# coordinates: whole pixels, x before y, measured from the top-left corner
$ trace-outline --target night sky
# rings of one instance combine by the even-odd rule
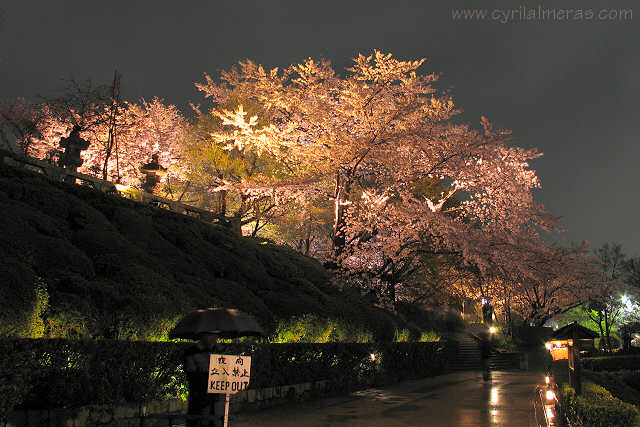
[[[421,71],[442,76],[435,88],[450,91],[464,112],[458,119],[477,127],[483,114],[498,127],[514,130],[514,145],[539,148],[545,156],[532,164],[544,186],[535,196],[551,213],[562,217],[559,225],[570,229],[560,237],[565,243],[587,239],[594,248],[606,241],[620,242],[628,255],[640,255],[639,199],[640,169],[640,116],[639,112],[640,42],[640,6],[628,20],[576,20],[576,11],[570,20],[517,19],[528,9],[592,9],[596,15],[603,8],[632,10],[633,0],[516,2],[512,1],[357,1],[180,1],[136,0],[95,2],[9,0],[1,3],[3,20],[0,32],[0,97],[2,101],[20,96],[37,101],[37,95],[52,95],[72,76],[81,81],[90,77],[96,83],[110,83],[115,69],[122,74],[122,95],[128,100],[158,96],[190,115],[189,103],[209,105],[194,86],[207,73],[214,75],[243,59],[251,59],[268,67],[285,66],[308,57],[326,57],[339,72],[359,53],[370,53],[375,49],[393,53],[398,59],[428,58]],[[517,9],[512,22],[452,20],[451,8],[462,8]]]

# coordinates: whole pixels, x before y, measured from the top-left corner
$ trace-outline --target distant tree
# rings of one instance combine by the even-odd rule
[[[640,288],[640,257],[636,257],[627,259],[624,263],[625,277],[626,283],[637,288]]]
[[[536,326],[542,326],[554,316],[580,304],[589,298],[592,293],[593,282],[599,278],[597,271],[594,269],[586,252],[586,245],[567,247],[542,244],[528,253],[523,252],[523,257],[519,262],[514,299],[517,305],[523,308],[525,318],[527,322]]]
[[[101,113],[108,104],[109,106],[109,86],[105,85],[95,85],[90,78],[83,82],[79,82],[73,76],[70,79],[65,81],[65,85],[56,95],[48,97],[42,97],[43,104],[47,104],[51,110],[51,114],[60,120],[71,124],[80,126],[81,129],[86,132],[95,128],[99,125],[107,122],[108,118]]]
[[[612,351],[611,331],[621,319],[620,315],[623,304],[621,297],[624,292],[625,255],[622,251],[621,245],[607,242],[600,247],[593,251],[596,257],[597,266],[601,269],[601,275],[600,279],[597,283],[597,289],[584,307],[588,316],[595,325],[599,328],[601,336],[604,342],[604,346],[607,351]]]
[[[0,107],[0,137],[3,147],[11,151],[19,150],[22,154],[29,155],[33,152],[33,147],[41,137],[41,133],[38,125],[42,115],[39,107],[30,103],[21,97],[4,102]]]
[[[78,123],[81,128],[81,137],[90,142],[89,148],[82,153],[83,163],[79,172],[97,176],[101,178],[130,185],[139,186],[143,177],[140,168],[155,156],[163,167],[168,168],[170,177],[179,176],[178,164],[180,157],[179,142],[184,136],[186,121],[174,105],[165,105],[162,100],[155,98],[150,102],[141,99],[139,104],[120,100],[116,109],[110,102],[100,105],[91,102],[99,99],[85,93],[101,91],[78,87],[78,93],[72,93],[66,98],[54,99],[52,103],[44,102],[37,107],[38,117],[36,124],[37,136],[30,138],[29,154],[56,163],[61,151],[60,143],[61,139],[68,136],[74,124]]]

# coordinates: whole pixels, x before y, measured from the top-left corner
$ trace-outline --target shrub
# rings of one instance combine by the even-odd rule
[[[353,322],[348,323],[339,319],[323,318],[313,314],[306,314],[301,316],[295,316],[279,322],[273,335],[270,339],[271,342],[280,343],[315,343],[338,342],[369,342],[373,340],[372,333],[366,329],[363,325]]]
[[[422,342],[437,342],[441,340],[441,336],[435,331],[431,330],[422,333],[419,341]]]
[[[1,339],[0,344],[0,371],[3,381],[0,385],[0,418],[15,408],[28,409],[63,407],[77,407],[89,404],[113,404],[121,402],[136,402],[143,403],[168,397],[184,397],[185,379],[181,369],[182,355],[190,343],[99,340],[31,339]],[[369,384],[438,375],[446,372],[456,350],[453,343],[440,342],[436,343],[360,343],[288,344],[225,344],[225,353],[251,355],[252,360],[250,388],[263,388],[323,380],[329,382],[333,391],[347,391]]]
[[[45,326],[45,335],[57,337],[155,340],[165,338],[175,318],[196,309],[216,306],[238,308],[253,316],[270,335],[276,333],[280,320],[312,314],[323,321],[305,321],[311,330],[304,333],[308,336],[283,341],[393,341],[397,330],[409,330],[409,340],[418,340],[423,326],[389,312],[373,308],[357,293],[339,289],[330,283],[330,273],[318,262],[288,248],[256,239],[243,238],[224,228],[192,218],[79,186],[71,186],[49,181],[27,171],[0,165],[0,192],[3,200],[0,214],[0,334],[24,337],[41,335]],[[39,291],[40,282],[46,284],[46,293]],[[294,330],[296,325],[281,327]],[[46,325],[41,322],[42,315],[46,317]]]
[[[589,358],[582,358],[582,365],[584,369],[588,369],[594,371],[607,371],[630,370],[640,370],[640,355],[632,355],[628,356],[609,356]]]
[[[11,259],[0,259],[0,336],[42,337],[44,327],[41,317],[48,303],[48,295],[45,284],[32,270],[29,266]]]
[[[615,397],[625,402],[632,404],[636,406],[640,406],[640,372],[623,370],[614,372],[597,372],[585,370],[584,377],[605,388]]]
[[[616,427],[636,426],[640,424],[639,412],[637,408],[631,404],[625,403],[614,397],[607,390],[600,386],[589,381],[584,381],[582,394],[578,396],[573,389],[566,384],[563,385],[561,390],[562,400],[562,406],[569,421],[573,426],[586,427],[599,427],[603,426]]]

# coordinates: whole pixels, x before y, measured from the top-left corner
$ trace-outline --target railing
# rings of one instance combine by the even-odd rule
[[[38,171],[48,178],[54,181],[68,181],[68,178],[81,181],[85,185],[106,193],[118,194],[129,199],[167,209],[171,211],[197,217],[206,222],[218,222],[224,224],[226,219],[220,215],[210,211],[192,206],[139,190],[133,187],[111,182],[89,175],[84,174],[73,170],[57,166],[45,161],[39,159],[5,150],[0,149],[0,163],[15,163],[28,166]]]

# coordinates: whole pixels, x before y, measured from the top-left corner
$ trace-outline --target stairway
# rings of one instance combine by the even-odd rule
[[[495,349],[492,349],[491,365],[490,368],[492,370],[507,370],[520,369],[520,360],[519,353],[515,352],[509,352],[499,351]]]
[[[456,335],[458,342],[458,357],[453,369],[457,371],[483,371],[483,366],[482,357],[479,340],[473,335],[467,332],[463,332]],[[500,351],[496,349],[492,349],[491,354],[491,359],[490,370],[506,370],[519,369],[519,354],[517,353]]]
[[[468,371],[483,370],[481,351],[479,342],[470,334],[466,332],[458,333],[456,337],[458,341],[458,358],[453,368],[457,371]]]

